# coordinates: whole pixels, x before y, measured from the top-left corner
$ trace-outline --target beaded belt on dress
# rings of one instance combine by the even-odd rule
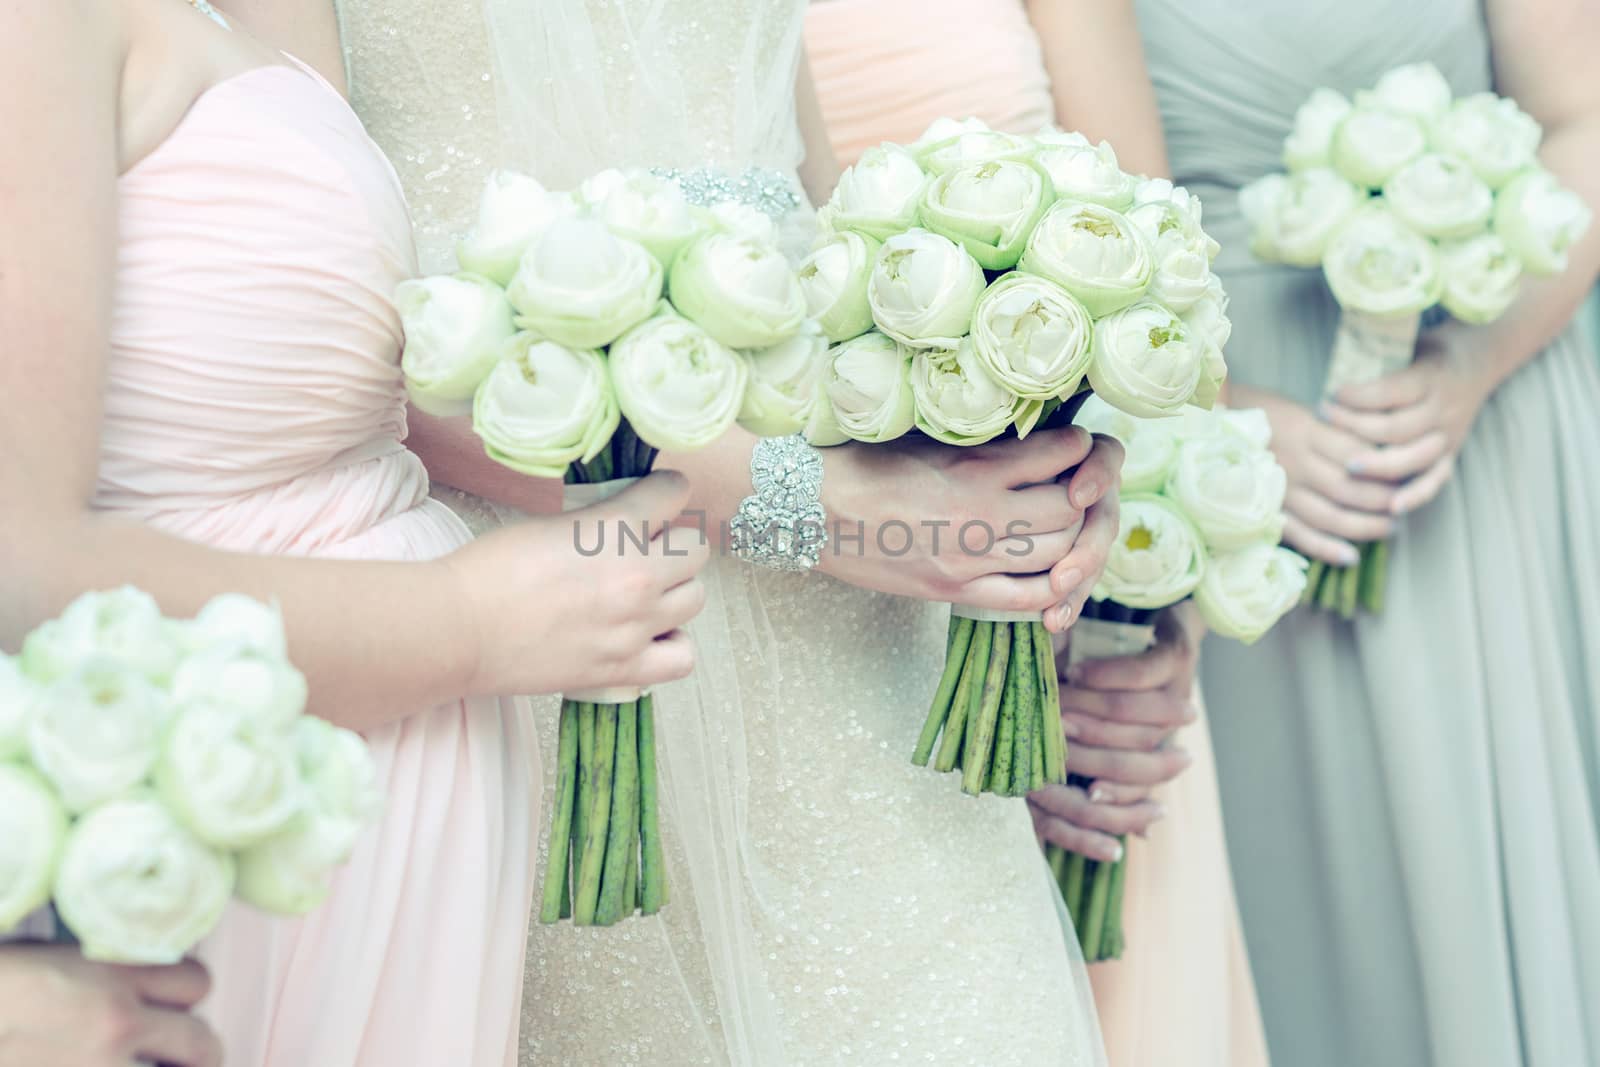
[[[775,220],[782,220],[800,207],[801,199],[793,179],[780,172],[751,166],[737,172],[713,166],[690,169],[668,168],[652,168],[651,173],[659,177],[677,182],[686,200],[699,207],[711,207],[731,201],[753,207]]]

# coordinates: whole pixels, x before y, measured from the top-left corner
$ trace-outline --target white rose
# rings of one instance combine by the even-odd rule
[[[1514,301],[1519,293],[1523,268],[1520,260],[1497,234],[1481,234],[1469,240],[1441,246],[1441,257],[1444,281],[1441,303],[1457,320],[1476,325],[1486,324],[1500,317]]]
[[[1205,551],[1198,532],[1174,504],[1159,496],[1144,494],[1124,494],[1121,499],[1119,537],[1110,550],[1105,570],[1093,593],[1094,600],[1108,600],[1135,609],[1155,609],[1169,606],[1187,597],[1199,585],[1205,565]]]
[[[968,130],[940,140],[921,144],[916,150],[916,159],[930,175],[937,176],[966,165],[1005,160],[1016,161],[1025,160],[1033,153],[1034,145],[1029,139],[992,130]]]
[[[249,648],[215,648],[185,658],[175,674],[172,687],[173,704],[180,708],[202,703],[268,730],[285,729],[304,709],[308,693],[306,679],[287,659],[264,654]]]
[[[1092,147],[1092,143],[1082,134],[1076,131],[1065,131],[1051,124],[1044,127],[1033,137],[1037,146]]]
[[[910,152],[898,146],[886,144],[867,150],[840,178],[826,209],[829,222],[836,231],[852,230],[881,240],[914,226],[927,176]]]
[[[1151,302],[1141,302],[1097,321],[1088,378],[1095,392],[1112,405],[1140,417],[1154,418],[1177,413],[1193,397],[1202,372],[1204,349],[1191,338],[1187,326],[1169,309]]]
[[[1268,449],[1271,441],[1271,425],[1265,411],[1261,409],[1226,409],[1220,408],[1208,413],[1194,412],[1202,423],[1211,423],[1211,429],[1201,429],[1201,433],[1214,431],[1236,435],[1260,450]]]
[[[917,427],[929,437],[950,445],[977,445],[997,437],[1011,426],[1023,402],[990,375],[979,358],[969,336],[956,349],[921,349],[914,352],[910,373]]]
[[[1031,163],[1003,160],[954,168],[933,181],[922,197],[920,215],[923,226],[962,245],[984,269],[995,271],[1013,268],[1024,250],[1028,236],[1053,199],[1044,175]]]
[[[620,411],[603,356],[596,350],[571,348],[524,333],[509,343],[506,356],[494,369],[477,392],[473,415],[473,431],[483,440],[487,454],[501,464],[533,477],[561,479],[572,462],[587,462],[605,448],[620,423]]]
[[[1588,204],[1577,194],[1560,186],[1555,177],[1546,171],[1536,170],[1518,177],[1505,186],[1496,201],[1494,213],[1494,230],[1518,257],[1530,276],[1549,276],[1565,271],[1568,260],[1568,249],[1582,237],[1592,222],[1592,212]]]
[[[573,219],[555,221],[526,251],[506,293],[519,315],[516,324],[560,345],[583,349],[603,347],[653,313],[662,294],[663,272],[660,262],[639,243],[614,236],[605,225],[591,220]]]
[[[1180,240],[1205,256],[1208,263],[1216,258],[1221,246],[1206,233],[1202,226],[1203,206],[1199,198],[1183,187],[1174,185],[1169,179],[1144,179],[1135,187],[1134,204],[1127,212],[1128,217],[1145,232],[1147,237],[1153,244],[1163,239]]]
[[[1093,324],[1087,311],[1072,296],[1049,280],[1020,272],[1008,272],[991,284],[980,299],[973,315],[972,336],[977,356],[993,377],[1018,396],[1030,400],[1064,399],[1078,391],[1092,356]]]
[[[594,215],[616,235],[637,242],[655,256],[664,269],[670,267],[677,254],[701,232],[701,225],[677,182],[643,172],[608,171],[587,180],[579,194],[589,204]]]
[[[1421,123],[1411,116],[1380,107],[1368,100],[1358,100],[1357,106],[1340,124],[1334,135],[1330,156],[1334,169],[1356,185],[1372,189],[1380,188],[1405,165],[1422,154],[1427,149],[1427,135]]]
[[[674,265],[669,278],[670,301],[681,315],[696,323],[721,344],[734,348],[756,348],[773,346],[795,335],[806,316],[806,300],[793,268],[779,251],[769,245],[719,233],[701,238],[684,250]]]
[[[780,238],[778,225],[771,216],[753,206],[736,201],[722,201],[710,208],[708,213],[711,224],[719,232],[738,238],[775,248],[780,246]]]
[[[982,268],[966,251],[947,238],[918,228],[888,239],[881,247],[868,282],[868,301],[878,328],[894,339],[912,347],[954,347],[970,330],[973,311],[986,285]]]
[[[1253,643],[1297,605],[1306,585],[1306,561],[1289,550],[1268,544],[1256,544],[1238,551],[1212,556],[1195,594],[1196,603],[1211,632],[1249,644]]]
[[[824,372],[824,391],[839,430],[853,440],[877,443],[901,437],[914,426],[915,408],[910,379],[911,352],[890,338],[875,331],[832,347]]]
[[[166,694],[144,677],[112,659],[91,660],[41,689],[29,727],[29,748],[33,765],[56,787],[66,808],[76,814],[124,794],[145,781],[156,762],[172,712]]]
[[[457,260],[462,269],[485,277],[504,287],[516,273],[523,254],[548,227],[557,220],[576,216],[579,204],[570,194],[549,192],[536,180],[526,175],[506,170],[497,170],[489,176],[480,200],[476,225],[457,246]]]
[[[1238,432],[1225,431],[1183,441],[1165,493],[1186,512],[1211,549],[1225,551],[1264,541],[1277,544],[1283,529],[1283,507],[1287,486],[1286,474],[1271,452]]]
[[[661,314],[636,327],[611,347],[609,358],[611,377],[621,409],[638,437],[658,450],[687,451],[703,448],[718,439],[733,426],[743,404],[749,376],[749,364],[694,323],[675,315]]]
[[[461,415],[470,411],[473,393],[499,358],[502,345],[516,333],[512,308],[501,287],[478,275],[460,274],[409,280],[400,284],[394,297],[406,335],[401,365],[411,400],[421,410],[439,416]]]
[[[867,284],[880,246],[876,240],[850,230],[837,234],[817,247],[798,269],[798,279],[806,301],[809,315],[819,323],[829,340],[836,342],[850,339],[871,329],[873,325],[872,313],[867,297]]]
[[[1373,91],[1373,98],[1387,110],[1408,115],[1427,124],[1445,114],[1452,102],[1452,89],[1440,71],[1430,61],[1397,67],[1384,74],[1379,80]]]
[[[1329,166],[1334,133],[1352,110],[1349,100],[1339,92],[1320,87],[1297,109],[1292,132],[1285,140],[1282,157],[1284,163],[1291,171]]]
[[[1522,171],[1534,165],[1543,132],[1538,122],[1518,108],[1514,101],[1488,91],[1460,99],[1431,127],[1431,144],[1435,151],[1463,159],[1491,189],[1499,189]]]
[[[966,133],[991,131],[991,127],[984,121],[974,116],[959,120],[944,116],[934,119],[930,124],[912,145],[913,148],[922,148],[934,144],[944,142]]]
[[[32,707],[38,691],[38,684],[25,674],[16,660],[0,652],[0,762],[25,753],[27,749],[28,727],[32,714]]]
[[[1062,201],[1049,208],[1034,231],[1020,263],[1020,269],[1055,281],[1079,300],[1096,319],[1136,302],[1148,289],[1154,274],[1152,250],[1142,231],[1125,216],[1099,205]]]
[[[1111,146],[1104,141],[1097,146],[1066,144],[1049,144],[1038,147],[1035,159],[1049,176],[1056,196],[1062,199],[1097,204],[1120,212],[1134,203],[1134,193],[1140,179],[1123,171]]]
[[[1074,419],[1074,424],[1096,433],[1108,435],[1123,443],[1125,456],[1121,471],[1121,493],[1128,494],[1161,492],[1177,457],[1179,438],[1172,419],[1142,419],[1115,408],[1097,396],[1092,395],[1087,398]]]
[[[112,591],[86,593],[74,600],[58,618],[42,624],[26,637],[19,662],[23,671],[38,682],[48,682],[65,675],[89,659],[113,660],[157,683],[167,682],[183,650],[180,645],[181,627],[165,619],[153,598],[129,585]]]
[[[89,959],[115,963],[165,965],[179,962],[215,927],[233,891],[234,863],[227,854],[209,848],[183,828],[154,796],[141,793],[101,806],[79,819],[68,834],[54,890],[54,901],[61,918],[81,943],[83,954]]]
[[[311,911],[326,898],[334,871],[349,859],[366,827],[376,818],[381,806],[376,769],[366,744],[358,735],[309,716],[297,721],[294,739],[304,806],[285,830],[238,855],[237,895],[256,908],[275,914],[298,915]]]
[[[280,609],[274,604],[269,604],[241,594],[219,594],[205,604],[195,618],[181,630],[185,651],[191,653],[218,650],[252,652],[263,657],[286,660],[288,655],[286,634]]]
[[[1258,179],[1240,190],[1240,208],[1252,226],[1251,249],[1261,259],[1303,267],[1319,266],[1333,234],[1367,198],[1366,193],[1329,168],[1315,168],[1288,175],[1274,174]]]
[[[1227,375],[1227,368],[1223,350],[1231,335],[1231,321],[1226,314],[1228,301],[1219,279],[1213,274],[1208,281],[1206,293],[1183,317],[1192,339],[1201,346],[1203,352],[1201,376],[1191,403],[1209,409],[1217,398]]]
[[[301,802],[298,774],[288,725],[269,724],[238,715],[202,700],[188,705],[173,723],[153,777],[160,795],[174,816],[206,844],[229,851],[247,847],[281,831],[300,810]]]
[[[1375,315],[1401,315],[1419,313],[1437,302],[1443,284],[1438,250],[1433,243],[1400,223],[1380,202],[1362,207],[1343,224],[1330,243],[1323,262],[1325,276],[1338,303],[1343,307]]]
[[[12,930],[31,913],[50,900],[60,855],[69,826],[67,815],[49,784],[30,768],[0,762],[0,935]]]
[[[1400,221],[1421,234],[1438,239],[1461,239],[1483,232],[1488,225],[1494,202],[1493,194],[1464,161],[1430,152],[1407,164],[1386,183],[1383,192],[1385,203]]]
[[[807,320],[795,336],[776,346],[743,354],[750,367],[749,378],[738,420],[740,425],[759,436],[776,437],[799,432],[807,426],[820,399],[821,379],[829,343],[816,323]]]

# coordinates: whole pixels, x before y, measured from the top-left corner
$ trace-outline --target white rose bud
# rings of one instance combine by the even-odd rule
[[[30,768],[0,762],[0,935],[10,931],[31,913],[50,901],[60,855],[69,826],[67,815],[51,786]]]
[[[606,446],[620,423],[620,411],[603,356],[596,350],[571,348],[524,333],[509,343],[507,356],[495,367],[477,393],[473,415],[473,431],[483,440],[487,454],[501,464],[532,477],[561,479],[571,463],[590,460]]]
[[[1352,110],[1352,104],[1340,92],[1320,87],[1297,109],[1292,132],[1285,141],[1282,158],[1286,167],[1292,171],[1329,166],[1333,139],[1339,126]]]
[[[1306,561],[1289,550],[1268,544],[1256,544],[1238,551],[1212,556],[1195,594],[1195,601],[1211,632],[1248,644],[1253,643],[1299,603],[1306,584]]]
[[[1206,293],[1183,317],[1192,339],[1203,348],[1201,378],[1191,403],[1203,408],[1209,408],[1214,404],[1227,377],[1227,368],[1223,350],[1231,335],[1231,321],[1227,315],[1227,297],[1218,278],[1213,274],[1208,281]]]
[[[1221,426],[1213,433],[1183,441],[1166,488],[1167,495],[1181,507],[1199,530],[1209,548],[1222,551],[1236,549],[1261,541],[1278,543],[1283,527],[1283,506],[1287,485],[1286,474],[1271,452],[1241,434]]]
[[[1162,240],[1179,241],[1203,255],[1208,263],[1216,258],[1221,246],[1205,232],[1202,225],[1203,206],[1200,199],[1181,186],[1175,186],[1169,179],[1145,179],[1135,187],[1134,205],[1127,213],[1128,217],[1145,232],[1148,239],[1154,244]]]
[[[743,404],[749,377],[749,363],[694,323],[675,315],[661,314],[638,326],[612,346],[609,355],[611,377],[622,412],[638,436],[655,449],[690,452],[713,443],[733,426]]]
[[[867,285],[880,245],[876,240],[850,230],[835,235],[816,248],[798,269],[798,279],[806,300],[809,315],[818,322],[830,341],[839,342],[865,333],[873,327],[872,311],[867,298]]]
[[[1158,495],[1124,494],[1121,499],[1119,537],[1110,550],[1105,570],[1093,593],[1094,600],[1108,600],[1135,609],[1159,609],[1175,604],[1191,594],[1201,580],[1205,564],[1205,552],[1199,533],[1176,505]]]
[[[1357,106],[1340,124],[1334,135],[1330,160],[1337,171],[1356,185],[1372,189],[1380,188],[1397,172],[1427,149],[1427,135],[1421,123],[1411,116],[1377,106],[1369,100],[1358,100]]]
[[[1323,263],[1324,273],[1337,302],[1343,307],[1375,315],[1403,315],[1419,313],[1437,302],[1443,285],[1439,253],[1434,244],[1402,224],[1379,202],[1361,208],[1342,226],[1330,243]]]
[[[1333,234],[1367,198],[1366,193],[1329,168],[1314,168],[1289,175],[1271,174],[1250,183],[1240,190],[1240,208],[1252,226],[1251,251],[1262,259],[1303,267],[1319,266]]]
[[[1035,159],[1049,176],[1055,193],[1060,199],[1098,204],[1119,212],[1133,204],[1135,189],[1141,179],[1123,171],[1111,146],[1105,142],[1092,146],[1085,144],[1048,144],[1038,147]]]
[[[172,692],[174,705],[181,708],[197,703],[203,703],[267,730],[284,730],[304,709],[308,694],[305,676],[284,658],[265,654],[249,648],[235,647],[214,649],[191,655],[181,664],[174,677]]]
[[[581,349],[601,348],[655,312],[664,285],[661,263],[639,243],[614,236],[605,225],[591,220],[571,219],[554,222],[526,252],[506,294],[519,314],[516,324],[558,344]]]
[[[945,116],[941,116],[933,121],[911,146],[917,149],[944,142],[965,133],[991,131],[991,127],[983,120],[973,116],[958,120]]]
[[[287,658],[287,640],[280,608],[241,594],[227,593],[218,595],[204,605],[198,615],[181,630],[185,653],[193,653],[217,650],[253,652],[261,656],[283,660]]]
[[[1386,184],[1383,191],[1385,202],[1401,222],[1422,235],[1438,239],[1463,239],[1482,232],[1488,225],[1494,202],[1493,194],[1464,161],[1453,157],[1430,153],[1423,155],[1400,170]]]
[[[930,175],[937,176],[966,165],[1006,160],[1011,161],[1025,160],[1033,153],[1034,145],[1029,139],[991,130],[966,130],[944,139],[922,144],[916,150],[917,160]]]
[[[722,201],[710,208],[708,214],[711,225],[717,232],[777,249],[781,245],[778,225],[771,216],[753,206],[736,201]]]
[[[954,347],[970,329],[973,311],[985,287],[984,271],[966,251],[947,238],[918,228],[888,239],[880,250],[868,283],[868,301],[879,330],[910,347]]]
[[[887,144],[868,150],[842,174],[826,208],[829,223],[835,231],[851,230],[882,240],[915,225],[923,191],[929,179],[911,153],[898,146]]]
[[[1096,319],[1136,302],[1148,289],[1154,274],[1152,250],[1142,231],[1125,216],[1095,204],[1061,201],[1050,208],[1035,229],[1020,263],[1020,269],[1055,281],[1079,300]]]
[[[807,426],[820,399],[821,381],[829,343],[817,324],[808,319],[795,336],[776,346],[743,354],[750,367],[749,378],[738,420],[740,425],[759,436],[774,437],[798,433]]]
[[[38,692],[38,684],[24,674],[18,661],[0,652],[0,762],[26,753],[28,743],[28,727],[31,720],[33,704]]]
[[[231,856],[208,847],[183,828],[154,796],[141,793],[101,806],[78,820],[67,836],[54,891],[54,901],[61,918],[81,943],[83,954],[91,960],[131,964],[169,965],[179,962],[217,925],[234,887],[234,866]]]
[[[1458,320],[1475,325],[1487,324],[1502,316],[1519,294],[1523,270],[1522,263],[1499,236],[1491,233],[1441,247],[1444,282],[1441,303]]]
[[[1202,372],[1204,349],[1191,338],[1187,326],[1169,309],[1152,302],[1141,302],[1097,321],[1088,378],[1095,392],[1112,405],[1137,416],[1152,418],[1175,414],[1193,397]]]
[[[394,296],[405,332],[402,366],[410,399],[421,410],[441,417],[469,413],[473,394],[499,358],[503,344],[516,333],[513,309],[500,286],[480,276],[465,273],[452,276],[441,275],[402,282]]]
[[[1044,175],[1031,163],[1003,160],[954,168],[933,181],[923,195],[920,215],[923,226],[962,245],[984,269],[995,271],[1014,268],[1024,249],[1028,237],[1053,198]]]
[[[165,619],[153,598],[129,585],[112,591],[87,593],[74,600],[58,618],[42,624],[26,637],[19,662],[22,670],[37,682],[49,682],[70,672],[89,659],[112,660],[159,684],[167,682],[181,654],[181,627]]]
[[[1495,203],[1494,230],[1518,257],[1529,275],[1548,276],[1565,271],[1568,260],[1568,249],[1582,237],[1592,222],[1592,212],[1588,204],[1577,194],[1560,186],[1555,177],[1546,171],[1535,170],[1516,178],[1503,189]]]
[[[533,178],[513,171],[497,170],[490,175],[480,200],[476,225],[457,246],[457,261],[462,269],[485,277],[502,286],[507,285],[515,274],[523,254],[550,225],[559,219],[575,217],[579,204],[570,194],[549,192]]]
[[[793,268],[779,251],[769,245],[719,233],[701,238],[684,250],[674,265],[669,280],[670,300],[680,314],[699,325],[718,342],[732,348],[761,348],[778,344],[795,335],[806,316],[806,300]]]
[[[1388,110],[1407,115],[1429,124],[1446,113],[1452,102],[1452,89],[1442,74],[1430,61],[1397,67],[1383,75],[1373,90],[1373,98]]]
[[[366,743],[356,734],[308,716],[295,724],[294,743],[303,800],[303,808],[285,830],[238,855],[237,895],[249,905],[273,914],[300,915],[315,909],[327,896],[335,870],[350,858],[364,830],[376,818],[381,806],[376,769]]]
[[[669,268],[679,252],[702,231],[702,227],[677,182],[643,172],[608,171],[589,179],[579,195],[590,205],[593,214],[618,236],[638,243],[650,252],[664,268]]]
[[[1489,92],[1481,92],[1458,100],[1431,128],[1431,143],[1434,151],[1463,159],[1491,189],[1499,189],[1521,172],[1534,166],[1543,131],[1538,122],[1518,108],[1514,101]]]
[[[1108,435],[1123,443],[1125,456],[1121,471],[1121,492],[1125,494],[1159,493],[1165,485],[1177,458],[1179,439],[1172,419],[1149,419],[1139,418],[1113,407],[1097,396],[1092,395],[1087,398],[1074,419],[1074,424],[1096,433]]]
[[[1019,397],[1030,400],[1065,399],[1076,392],[1087,371],[1092,354],[1093,324],[1085,308],[1063,289],[1046,279],[1020,272],[1008,272],[991,284],[980,299],[973,316],[972,336],[978,358],[994,378]]]
[[[998,436],[1011,426],[1023,402],[990,375],[979,358],[969,336],[955,349],[920,349],[913,354],[910,376],[916,416],[916,426],[929,437],[950,445],[977,445]]]
[[[144,677],[112,659],[91,660],[40,690],[29,727],[29,748],[33,765],[56,787],[66,808],[75,814],[122,795],[144,782],[157,761],[171,713],[167,695]]]
[[[248,847],[282,830],[299,813],[301,802],[298,773],[290,740],[290,728],[233,714],[223,707],[200,700],[187,706],[173,723],[153,778],[160,795],[174,816],[207,845],[230,851]]]
[[[915,406],[910,380],[911,352],[890,338],[875,331],[832,347],[824,373],[824,392],[840,431],[851,439],[873,443],[879,443],[901,437],[912,429],[915,418]]]

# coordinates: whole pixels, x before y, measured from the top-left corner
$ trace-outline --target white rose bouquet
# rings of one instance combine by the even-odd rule
[[[87,958],[127,964],[166,964],[182,959],[214,928],[231,896],[280,916],[305,914],[321,903],[333,872],[349,858],[361,833],[377,814],[376,771],[360,736],[305,715],[306,681],[288,660],[281,619],[276,609],[234,594],[216,598],[193,620],[166,619],[150,596],[126,588],[81,596],[61,616],[30,633],[19,658],[0,658],[0,934],[13,929],[34,910],[53,904],[62,936],[77,940]],[[337,835],[328,837],[329,814],[319,799],[319,766],[338,761],[345,781]],[[310,856],[299,856],[294,844],[308,833],[327,836],[326,846]],[[286,892],[278,888],[296,879],[312,880],[318,892]]]
[[[1210,266],[1219,248],[1201,228],[1201,203],[1182,188],[1123,171],[1111,146],[1052,129],[1028,138],[991,130],[976,120],[938,120],[915,145],[874,148],[844,174],[821,215],[827,233],[800,270],[801,290],[830,342],[821,376],[821,403],[804,431],[814,445],[890,441],[913,431],[952,446],[978,445],[1011,432],[1022,438],[1039,427],[1066,425],[1091,391],[1122,412],[1154,419],[1212,403],[1225,375],[1226,297]],[[985,612],[954,605],[946,663],[913,759],[942,771],[961,770],[963,790],[1017,796],[1065,777],[1065,743],[1056,716],[1054,652],[1038,615]],[[1161,488],[1165,472],[1140,473],[1148,488]]]
[[[1269,174],[1240,190],[1240,207],[1252,226],[1251,251],[1263,260],[1322,270],[1342,313],[1324,393],[1384,376],[1410,363],[1424,318],[1441,311],[1473,326],[1492,322],[1513,304],[1524,276],[1548,276],[1566,269],[1566,250],[1583,235],[1592,218],[1587,205],[1537,164],[1542,128],[1511,100],[1486,91],[1456,100],[1449,84],[1432,63],[1419,63],[1390,70],[1374,88],[1350,98],[1332,89],[1317,89],[1299,109],[1282,153],[1287,174]],[[1348,569],[1314,562],[1307,589],[1307,602],[1350,618],[1359,610],[1381,611],[1388,546],[1382,542],[1362,546],[1361,561]]]
[[[1256,641],[1299,602],[1306,584],[1304,559],[1279,545],[1287,478],[1270,450],[1270,430],[1263,412],[1238,410],[1188,413],[1178,420],[1150,420],[1133,417],[1094,397],[1079,412],[1078,423],[1121,440],[1126,450],[1121,501],[1121,529],[1103,577],[1071,633],[1069,656],[1072,662],[1140,654],[1153,645],[1155,613],[1191,597],[1213,632],[1248,644]],[[1046,854],[1080,938],[1088,963],[1118,957],[1122,952],[1121,903],[1124,862],[1104,863],[1049,845]]]
[[[527,176],[497,171],[485,188],[477,228],[458,246],[460,273],[405,282],[396,296],[407,338],[401,363],[413,403],[434,415],[469,414],[490,458],[528,476],[565,480],[573,504],[594,502],[649,472],[659,450],[688,451],[708,446],[737,424],[761,436],[790,435],[818,422],[828,341],[855,337],[873,326],[864,284],[879,247],[872,231],[892,232],[914,214],[928,180],[911,155],[883,152],[865,162],[839,207],[851,226],[801,272],[778,249],[774,219],[747,204],[710,197],[694,180],[663,172],[605,170],[570,192],[548,192]],[[667,896],[656,790],[651,698],[638,690],[567,693],[561,710],[558,789],[540,919],[600,925],[659,909]],[[341,837],[316,824],[276,848],[270,859],[240,865],[240,882],[251,892],[314,896],[319,882],[305,871]]]

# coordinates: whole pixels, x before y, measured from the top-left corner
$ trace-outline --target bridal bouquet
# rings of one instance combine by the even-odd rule
[[[779,250],[770,217],[739,202],[694,206],[678,179],[653,173],[612,171],[595,175],[573,192],[549,192],[527,175],[497,171],[486,184],[476,228],[458,246],[459,273],[403,282],[397,296],[407,337],[402,362],[413,404],[435,415],[469,414],[489,457],[526,475],[566,480],[570,505],[593,504],[649,472],[659,450],[691,451],[712,444],[736,423],[761,436],[783,436],[803,429],[816,407],[826,339],[809,316],[797,273]],[[635,688],[565,694],[559,729],[558,783],[540,920],[609,925],[637,912],[655,914],[667,897],[659,817],[651,697]]]
[[[29,636],[18,659],[0,654],[0,934],[48,903],[90,959],[129,964],[165,964],[180,961],[214,928],[231,896],[271,913],[296,916],[313,910],[327,895],[332,872],[347,860],[378,807],[375,768],[360,736],[304,714],[306,681],[288,661],[281,619],[275,609],[239,595],[218,596],[192,620],[166,619],[148,595],[126,588],[85,595]]]
[[[1321,267],[1342,312],[1324,393],[1381,377],[1410,363],[1423,316],[1437,306],[1463,322],[1481,326],[1501,316],[1516,298],[1523,275],[1549,276],[1566,269],[1567,249],[1587,230],[1591,213],[1583,201],[1537,165],[1541,126],[1510,100],[1487,91],[1458,99],[1436,67],[1426,63],[1395,68],[1352,101],[1332,89],[1317,89],[1299,110],[1282,154],[1289,173],[1267,175],[1240,191],[1241,207],[1253,227],[1252,250],[1261,259],[1307,268]],[[1382,542],[1363,546],[1360,564],[1345,568],[1313,563],[1307,597],[1311,603],[1352,618],[1358,607],[1381,612],[1387,549]]]
[[[1123,442],[1122,528],[1101,581],[1074,627],[1067,653],[1070,663],[1140,654],[1155,643],[1155,614],[1191,596],[1210,630],[1250,645],[1296,605],[1306,582],[1306,560],[1277,545],[1282,530],[1286,477],[1269,449],[1270,428],[1262,411],[1194,411],[1170,422],[1134,418],[1092,398],[1078,414],[1079,424]],[[1126,861],[1099,862],[1048,844],[1044,849],[1083,948],[1083,957],[1092,963],[1122,956],[1122,884]]]
[[[1211,406],[1226,372],[1221,350],[1229,331],[1223,289],[1209,267],[1218,247],[1201,228],[1201,203],[1182,188],[1123,172],[1110,145],[1054,130],[1026,138],[990,130],[976,121],[939,121],[915,145],[872,148],[844,174],[821,216],[827,235],[799,271],[808,306],[831,342],[823,375],[824,403],[806,431],[814,445],[885,441],[916,431],[951,446],[978,445],[1009,432],[1023,438],[1037,427],[1067,424],[1090,390],[1118,409],[1147,419],[1176,415],[1187,405]],[[1039,615],[953,606],[946,663],[913,759],[942,771],[961,770],[963,791],[1017,796],[1065,778],[1065,742],[1056,717],[1056,672],[1052,647]]]
[[[1179,419],[1158,421],[1134,418],[1093,398],[1078,415],[1078,422],[1125,444],[1120,535],[1100,584],[1070,634],[1069,663],[1139,654],[1153,646],[1155,613],[1192,596],[1207,625],[1216,633],[1248,644],[1254,642],[1297,604],[1306,583],[1304,559],[1279,545],[1287,477],[1269,449],[1270,430],[1263,412],[1251,410],[1192,412]],[[1101,863],[1049,844],[1045,851],[1089,963],[1117,957],[1122,951],[1121,906],[1124,861]]]

